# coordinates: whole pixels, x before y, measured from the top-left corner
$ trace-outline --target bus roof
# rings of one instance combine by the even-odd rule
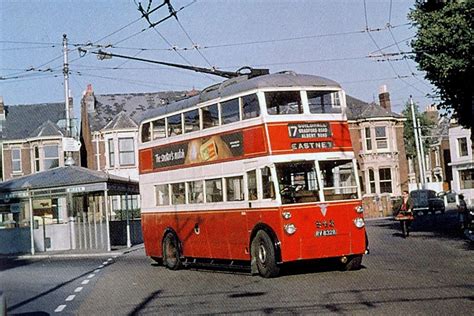
[[[148,111],[142,115],[142,121],[169,113],[179,111],[196,105],[200,103],[221,97],[225,97],[243,92],[261,88],[276,87],[290,87],[294,86],[313,87],[335,87],[340,88],[340,85],[335,81],[322,77],[312,75],[298,74],[290,71],[271,74],[254,77],[249,79],[247,75],[240,76],[206,88],[197,95],[186,99],[174,102],[152,110]]]

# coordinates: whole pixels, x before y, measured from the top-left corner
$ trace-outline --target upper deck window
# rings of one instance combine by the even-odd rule
[[[239,105],[239,100],[238,98],[236,99],[232,99],[221,103],[221,110],[222,124],[227,124],[239,121],[240,120]]]
[[[184,132],[187,133],[200,130],[199,111],[200,110],[196,109],[184,113]]]
[[[183,134],[182,133],[182,121],[181,114],[177,114],[167,118],[168,122],[168,136],[179,135]]]
[[[165,119],[161,119],[153,121],[153,139],[165,138],[166,136],[166,130]]]
[[[252,118],[257,117],[260,115],[260,109],[257,95],[256,94],[253,94],[242,97],[242,119],[248,119]]]
[[[297,114],[303,113],[300,92],[298,91],[280,91],[276,92],[265,92],[265,96],[267,108],[268,113],[272,115]]]
[[[308,102],[311,113],[341,113],[341,107],[340,100],[338,92],[330,91],[307,91]]]
[[[219,115],[218,108],[217,104],[212,104],[201,109],[202,113],[203,129],[204,129],[219,125]]]

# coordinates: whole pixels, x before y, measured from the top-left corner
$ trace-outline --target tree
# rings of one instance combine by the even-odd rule
[[[416,157],[417,155],[414,132],[413,119],[410,103],[406,102],[404,110],[403,108],[402,115],[407,119],[404,123],[404,141],[406,153],[407,157],[412,159]],[[422,136],[427,136],[431,134],[431,129],[437,124],[431,120],[426,113],[419,113],[418,105],[414,105],[415,114],[415,118],[420,120],[420,127]],[[428,153],[429,146],[430,142],[430,138],[423,138],[423,146],[425,153]]]
[[[474,4],[473,0],[461,1],[426,1],[418,0],[409,14],[409,18],[417,29],[417,33],[411,45],[415,55],[414,59],[418,64],[418,68],[426,72],[425,78],[431,82],[436,87],[435,94],[441,101],[438,105],[438,109],[442,109],[452,114],[463,127],[471,129],[471,138],[474,142],[474,100],[472,95],[473,75],[472,61],[474,41],[472,33],[473,28]]]

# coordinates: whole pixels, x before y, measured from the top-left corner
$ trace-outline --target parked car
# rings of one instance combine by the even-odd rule
[[[438,212],[444,213],[445,209],[444,199],[438,197],[435,191],[426,189],[421,189],[419,190],[414,190],[410,192],[410,196],[413,201],[414,205],[414,214],[416,215],[421,212],[425,215],[429,213],[429,212],[433,213]]]
[[[456,210],[458,207],[459,202],[458,193],[457,193],[453,191],[442,191],[437,193],[437,196],[442,199],[443,199],[445,205],[445,209],[448,210]]]

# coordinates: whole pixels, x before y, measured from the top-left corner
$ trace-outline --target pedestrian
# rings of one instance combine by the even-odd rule
[[[459,219],[461,226],[461,228],[462,230],[466,228],[467,226],[467,205],[464,199],[464,195],[463,194],[459,194],[458,196],[459,198],[458,211]]]
[[[400,206],[399,213],[401,213],[403,215],[412,215],[412,213],[414,205],[413,201],[410,196],[408,192],[409,191],[404,190],[402,193],[401,205]]]
[[[399,211],[395,219],[400,221],[402,232],[402,234],[404,238],[409,236],[409,230],[411,223],[412,222],[414,218],[412,213],[414,205],[413,201],[410,196],[407,190],[402,191],[402,196]]]

